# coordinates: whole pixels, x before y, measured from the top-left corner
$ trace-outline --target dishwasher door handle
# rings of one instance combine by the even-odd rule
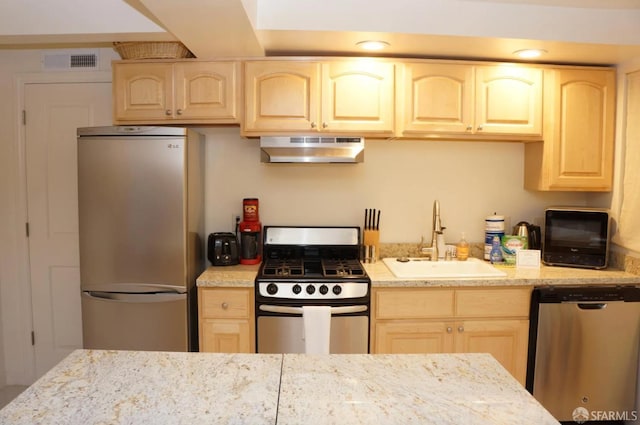
[[[601,310],[607,307],[607,303],[577,303],[578,307],[579,308],[583,310]]]
[[[287,314],[297,314],[302,315],[303,311],[302,307],[275,306],[271,305],[260,305],[259,310],[267,312]],[[367,311],[367,305],[354,305],[356,306],[351,306],[331,307],[331,315],[365,312]]]

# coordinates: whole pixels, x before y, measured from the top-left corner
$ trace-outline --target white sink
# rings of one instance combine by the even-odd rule
[[[433,262],[426,258],[384,258],[383,261],[386,265],[396,277],[401,278],[415,279],[422,278],[430,279],[435,278],[469,278],[500,277],[507,276],[506,272],[500,270],[485,261],[475,258],[470,258],[466,261],[441,261]]]

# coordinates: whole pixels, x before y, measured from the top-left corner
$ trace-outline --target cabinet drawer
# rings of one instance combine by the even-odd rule
[[[462,290],[457,290],[455,297],[455,313],[456,317],[511,317],[516,316],[525,317],[529,317],[531,288],[525,288],[476,289]]]
[[[375,291],[375,315],[376,319],[429,318],[453,316],[454,310],[454,290],[449,290],[431,289],[427,290],[421,289],[406,289],[384,290]]]
[[[252,291],[244,289],[213,289],[199,288],[199,306],[201,318],[250,318],[251,314],[252,298]]]

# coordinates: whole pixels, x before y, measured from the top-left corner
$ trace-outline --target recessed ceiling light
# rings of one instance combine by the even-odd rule
[[[521,49],[523,50],[518,50],[513,52],[515,55],[523,59],[532,59],[537,58],[546,53],[547,53],[547,51],[542,49]]]
[[[384,41],[370,40],[366,40],[368,41],[361,41],[355,44],[364,50],[374,51],[381,50],[389,46],[389,43],[388,43]]]

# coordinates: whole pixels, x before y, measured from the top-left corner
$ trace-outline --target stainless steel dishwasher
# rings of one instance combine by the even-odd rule
[[[551,287],[534,289],[532,297],[531,324],[526,388],[559,421],[589,420],[594,421],[607,419],[626,420],[636,419],[636,399],[640,336],[640,288],[629,286],[588,287]]]

